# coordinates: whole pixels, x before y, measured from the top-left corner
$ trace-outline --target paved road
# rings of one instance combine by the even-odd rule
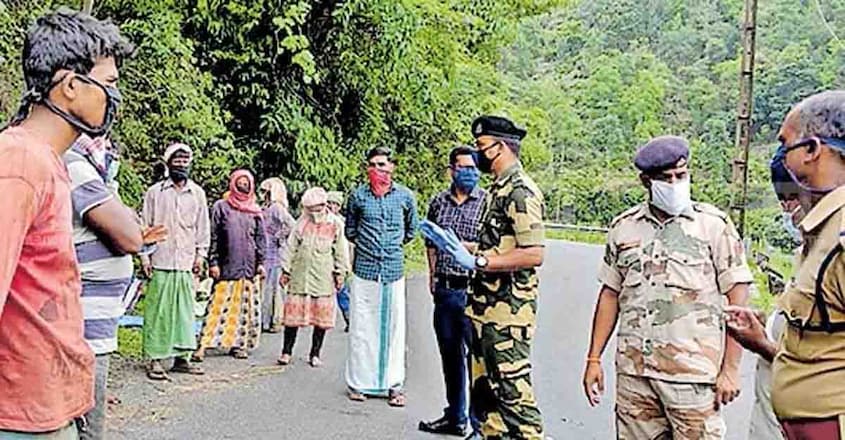
[[[408,407],[404,410],[389,408],[384,400],[372,399],[364,403],[350,403],[344,398],[343,366],[346,350],[346,335],[339,331],[329,332],[324,353],[325,367],[316,370],[307,366],[304,359],[310,343],[310,332],[301,333],[295,352],[297,356],[295,364],[284,369],[272,365],[280,346],[280,335],[266,335],[258,352],[248,361],[237,361],[227,357],[209,357],[205,365],[210,374],[200,379],[177,377],[172,383],[154,384],[143,379],[141,370],[137,367],[115,378],[112,389],[123,402],[112,409],[110,420],[114,439],[311,439],[431,439],[436,437],[416,432],[417,421],[438,416],[444,401],[443,384],[431,321],[432,309],[423,277],[412,277],[408,284]],[[613,437],[612,390],[598,409],[589,409],[580,390],[580,376],[587,344],[593,303],[597,288],[595,277],[601,250],[597,247],[550,240],[545,265],[542,271],[539,321],[534,354],[536,388],[548,436],[555,439],[607,439]],[[747,355],[743,370],[744,391],[742,398],[727,410],[730,440],[744,439],[750,410],[753,361]]]

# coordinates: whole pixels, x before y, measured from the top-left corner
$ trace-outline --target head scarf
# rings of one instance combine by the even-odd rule
[[[287,191],[284,183],[280,178],[274,177],[264,180],[260,185],[260,189],[269,192],[271,202],[279,204],[283,208],[288,209]]]
[[[229,194],[226,199],[230,206],[236,210],[252,214],[259,214],[262,212],[256,201],[254,179],[253,175],[248,170],[240,169],[232,173],[229,184]],[[242,177],[246,177],[249,182],[249,192],[245,194],[238,191],[236,183]]]
[[[328,203],[327,202],[327,193],[323,188],[319,187],[312,187],[305,192],[302,198],[302,203],[303,207],[310,207]]]
[[[327,201],[330,202],[336,203],[337,205],[342,206],[343,205],[344,195],[342,192],[338,191],[329,191],[328,194]]]
[[[192,162],[193,156],[193,152],[191,148],[187,145],[182,143],[174,143],[169,146],[165,151],[163,157],[165,164],[169,163],[170,159],[176,152],[181,151],[187,153],[189,156],[188,160]]]

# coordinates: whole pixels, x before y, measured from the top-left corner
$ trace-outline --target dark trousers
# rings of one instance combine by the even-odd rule
[[[467,387],[469,376],[468,372],[471,325],[465,314],[466,301],[466,289],[450,289],[445,285],[439,283],[436,287],[434,295],[434,327],[441,356],[448,406],[444,411],[444,415],[456,424],[463,425],[467,422],[467,408],[468,404]]]
[[[840,417],[833,417],[826,419],[794,419],[780,420],[785,436],[788,440],[841,440],[840,433]]]

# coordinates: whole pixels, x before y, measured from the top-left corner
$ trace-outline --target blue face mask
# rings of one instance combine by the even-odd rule
[[[480,173],[478,169],[474,167],[462,167],[456,169],[453,178],[453,182],[456,188],[462,192],[467,193],[471,192],[476,186],[480,178]]]

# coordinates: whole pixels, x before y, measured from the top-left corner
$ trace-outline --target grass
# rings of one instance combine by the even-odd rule
[[[576,231],[574,230],[546,229],[545,236],[548,239],[562,240],[581,243],[604,245],[606,242],[606,234],[599,232]]]
[[[767,276],[755,263],[750,257],[748,263],[754,276],[754,280],[758,293],[750,299],[751,306],[769,313],[775,305],[776,297],[769,292]],[[588,244],[606,244],[606,234],[597,232],[591,232],[567,230],[554,230],[546,229],[546,239],[555,239]],[[757,251],[764,251],[769,257],[769,266],[781,274],[788,278],[793,270],[793,261],[791,255],[777,249],[765,249],[756,244],[752,249],[752,255]]]
[[[121,357],[133,359],[142,359],[142,335],[140,329],[121,328],[118,329],[118,353]]]

